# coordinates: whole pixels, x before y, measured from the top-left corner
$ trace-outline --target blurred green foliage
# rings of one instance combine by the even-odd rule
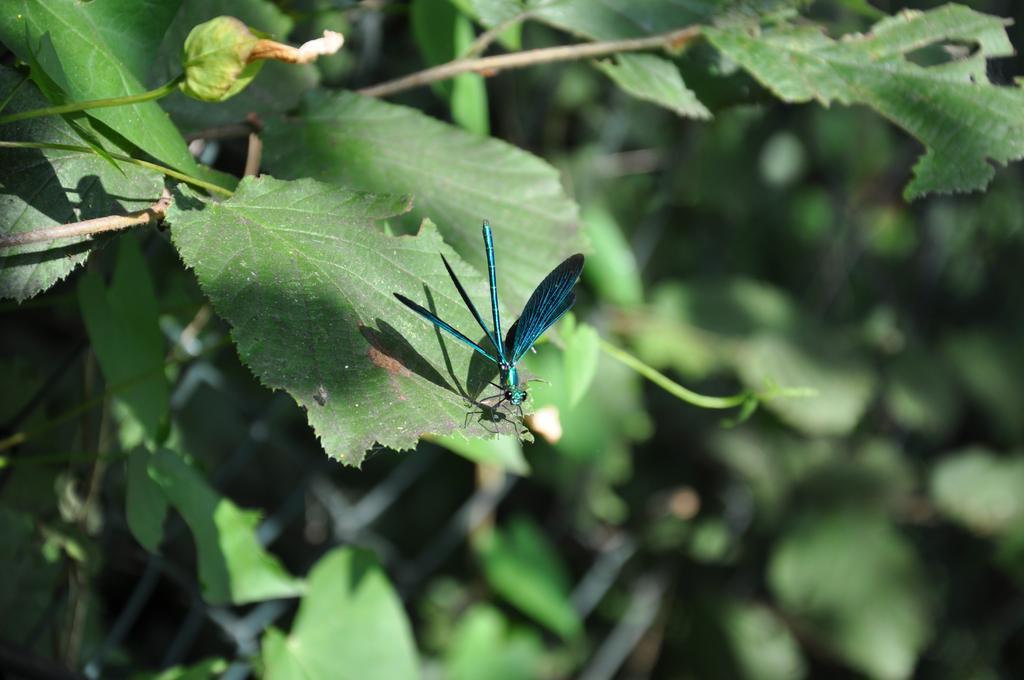
[[[161,84],[174,75],[176,48],[193,24],[225,12],[297,44],[330,28],[346,33],[346,51],[300,68],[271,63],[239,98],[214,106],[175,97],[145,106],[143,124],[124,111],[72,115],[38,133],[48,141],[94,135],[186,170],[192,163],[180,134],[240,121],[252,110],[267,118],[264,186],[337,186],[316,199],[318,226],[334,218],[323,205],[358,190],[413,196],[413,211],[378,230],[367,213],[335,226],[353,248],[405,242],[424,217],[436,222],[416,239],[435,238],[413,278],[451,296],[436,250],[444,247],[481,300],[479,219],[501,224],[498,256],[511,315],[563,249],[588,248],[575,312],[525,359],[536,440],[466,438],[463,432],[510,431],[516,423],[471,412],[462,431],[427,437],[409,454],[372,447],[360,471],[328,461],[305,412],[330,402],[366,432],[393,424],[385,391],[416,380],[370,352],[363,329],[393,313],[369,295],[384,277],[364,252],[354,301],[326,321],[292,304],[294,288],[263,297],[221,275],[247,253],[228,247],[266,221],[266,212],[243,213],[237,231],[213,219],[186,235],[187,211],[209,217],[192,193],[178,191],[174,240],[157,228],[70,245],[46,268],[35,253],[0,254],[0,269],[44,294],[0,307],[0,614],[0,641],[14,656],[117,676],[206,679],[234,666],[265,677],[498,678],[1006,678],[1024,676],[1024,288],[1024,198],[1019,167],[988,162],[1020,155],[1020,119],[987,138],[978,103],[1011,118],[1022,64],[999,39],[1003,24],[952,9],[930,28],[953,40],[952,48],[890,53],[897,74],[886,80],[845,34],[868,31],[873,21],[940,3],[744,1],[605,3],[480,0],[355,3],[313,0],[183,3],[136,21],[105,15],[100,3],[77,3],[67,25],[100,26],[93,86],[72,54],[94,52],[81,35],[40,49],[38,64],[70,101],[111,95],[102,83]],[[0,233],[145,205],[146,182],[116,180],[105,158],[21,152],[1,169]],[[550,64],[404,91],[385,102],[337,92],[379,83],[459,56],[488,28],[502,28],[492,52],[648,35],[710,18],[718,24],[712,40],[648,58]],[[292,351],[326,376],[351,356],[391,366],[349,410],[336,392],[314,382],[303,397],[264,388]],[[604,339],[680,383],[709,396],[810,387],[804,396],[765,398],[748,419],[683,403],[599,350]],[[2,98],[20,112],[39,97],[17,62],[27,48],[11,10],[3,10]],[[445,381],[472,373],[466,351],[408,320],[409,339],[430,348],[429,363]],[[62,186],[61,206],[33,197],[16,172],[61,163],[46,191]],[[245,137],[207,143],[218,170],[239,177],[247,148]],[[1016,20],[1009,42],[1024,46],[1020,3],[978,0],[969,9]],[[986,93],[948,107],[908,107],[908,95],[933,104],[970,77]],[[307,285],[284,243],[255,253]],[[297,321],[303,336],[280,324],[252,336],[238,328],[263,313]],[[905,197],[907,187],[983,185],[984,192]],[[442,411],[437,384],[424,385],[408,408]],[[904,131],[937,119],[920,137],[941,151],[937,159]],[[839,61],[849,81],[822,81],[818,69]],[[3,140],[31,138],[33,127],[0,126]],[[314,334],[337,323],[340,331],[313,352]],[[904,86],[925,74],[945,80],[916,91]],[[760,62],[767,35],[780,50]],[[91,251],[87,270],[68,275]]]

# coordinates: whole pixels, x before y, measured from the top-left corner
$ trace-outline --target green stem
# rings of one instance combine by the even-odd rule
[[[226,197],[232,196],[233,192],[227,189],[158,164],[111,152],[110,156],[115,159],[159,172],[165,175],[179,180],[186,183]],[[51,143],[0,141],[0,148],[47,149],[53,149],[87,153],[96,153],[93,149],[85,146]]]
[[[746,391],[735,395],[724,397],[716,397],[704,395],[694,392],[680,385],[634,356],[610,343],[602,338],[600,342],[601,349],[606,353],[681,400],[699,407],[711,409],[727,409],[740,406],[754,395]]]
[[[139,94],[126,96],[77,102],[20,112],[0,117],[0,125],[27,119],[51,115],[56,115],[92,109],[136,104],[161,98],[174,91],[184,78],[182,74],[161,87]]]

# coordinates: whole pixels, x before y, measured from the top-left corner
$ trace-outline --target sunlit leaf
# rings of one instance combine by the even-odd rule
[[[742,670],[742,677],[752,680],[794,680],[805,677],[807,669],[798,644],[789,628],[770,608],[756,604],[737,603],[725,608],[723,623],[731,640],[737,663]]]
[[[264,550],[257,540],[255,532],[260,517],[258,512],[243,510],[211,488],[205,478],[179,455],[166,449],[161,449],[151,456],[148,467],[149,475],[159,487],[171,505],[181,513],[195,540],[198,566],[198,580],[201,585],[204,600],[211,604],[240,604],[268,599],[295,596],[301,592],[303,584],[290,575],[277,558]]]
[[[493,226],[498,268],[497,274],[502,302],[517,311],[544,277],[568,255],[583,250],[575,206],[560,184],[557,171],[539,158],[493,138],[483,138],[432,119],[418,111],[350,93],[315,92],[305,99],[300,117],[292,120],[271,119],[265,130],[265,165],[276,177],[312,177],[352,188],[413,196],[412,218],[430,218],[455,250],[479,271],[487,271],[480,231],[482,221],[487,218]]]
[[[1024,495],[1020,494],[1024,486],[1024,455],[1000,456],[982,448],[973,448],[952,453],[931,470],[930,493],[936,505],[942,512],[979,534],[1000,534],[1008,530],[1024,528]]]
[[[534,632],[512,626],[498,610],[485,604],[476,604],[462,615],[445,655],[445,664],[448,678],[452,680],[475,680],[482,678],[497,680],[531,680],[543,674],[542,666],[544,649],[541,639]]]
[[[340,548],[332,551],[319,560],[308,575],[308,584],[290,633],[286,634],[275,628],[269,628],[263,637],[262,654],[266,677],[282,680],[312,680],[316,678],[336,678],[340,680],[387,680],[418,677],[418,659],[409,622],[401,603],[383,571],[370,552],[350,548]]]
[[[475,403],[497,372],[495,365],[422,319],[393,297],[397,292],[436,310],[439,316],[476,338],[475,323],[453,286],[438,253],[444,253],[471,295],[484,296],[487,284],[444,245],[433,225],[426,224],[416,236],[388,237],[373,224],[406,211],[409,198],[353,192],[309,180],[286,183],[266,177],[245,180],[230,200],[206,205],[181,198],[169,215],[175,244],[217,311],[231,324],[239,355],[265,386],[286,390],[307,412],[307,417],[329,456],[357,466],[374,443],[396,449],[413,448],[421,434],[459,431],[468,436],[514,434],[516,424],[506,417],[496,429]]]
[[[581,621],[569,601],[569,575],[557,551],[528,519],[516,518],[503,528],[497,529],[482,542],[480,555],[486,577],[492,588],[519,610],[565,638],[575,637],[581,630]]]
[[[706,119],[711,117],[710,112],[685,85],[677,67],[670,61],[664,58],[648,54],[619,54],[612,60],[597,61],[597,67],[608,76],[627,93],[639,99],[657,104],[687,118]]]
[[[579,323],[572,328],[571,332],[566,333],[564,338],[565,346],[563,351],[565,366],[564,374],[567,385],[569,407],[575,407],[587,392],[591,385],[597,372],[600,355],[600,340],[597,330],[588,324],[584,323]]]

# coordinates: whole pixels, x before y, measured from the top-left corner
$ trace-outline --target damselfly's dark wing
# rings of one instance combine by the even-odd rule
[[[575,300],[573,288],[583,270],[584,258],[583,254],[576,254],[569,257],[549,273],[532,294],[519,318],[509,330],[505,343],[508,360],[515,365],[543,333],[555,323],[571,308]]]
[[[501,363],[496,358],[475,342],[428,310],[402,295],[394,292],[395,297],[406,306],[429,321],[450,334],[457,339],[469,346],[488,359],[497,364]]]
[[[493,332],[487,328],[480,314],[465,290],[460,281],[447,261],[442,254],[441,256],[443,263],[464,303],[470,311],[485,334],[491,342],[500,358],[502,354],[502,350],[496,335],[497,331]]]

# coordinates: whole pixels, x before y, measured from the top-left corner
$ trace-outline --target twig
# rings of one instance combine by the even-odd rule
[[[681,48],[701,34],[701,27],[696,25],[675,31],[644,38],[565,45],[480,58],[462,58],[390,81],[361,89],[359,93],[368,96],[383,97],[451,78],[464,73],[475,72],[490,75],[500,71],[553,62],[579,60],[626,52],[663,48]]]
[[[474,40],[461,57],[465,58],[475,57],[481,54],[505,31],[529,19],[533,14],[533,9],[519,14],[497,24],[484,32]]]
[[[8,248],[32,243],[57,240],[82,236],[90,236],[105,232],[121,230],[140,225],[155,223],[164,218],[172,200],[170,194],[165,187],[160,199],[146,209],[129,213],[125,215],[114,215],[24,232],[0,236],[0,248]]]
[[[262,129],[262,122],[256,114],[250,113],[247,117],[247,121],[252,130],[248,136],[248,144],[246,161],[243,176],[256,176],[259,172],[263,152],[262,140],[259,134]]]

